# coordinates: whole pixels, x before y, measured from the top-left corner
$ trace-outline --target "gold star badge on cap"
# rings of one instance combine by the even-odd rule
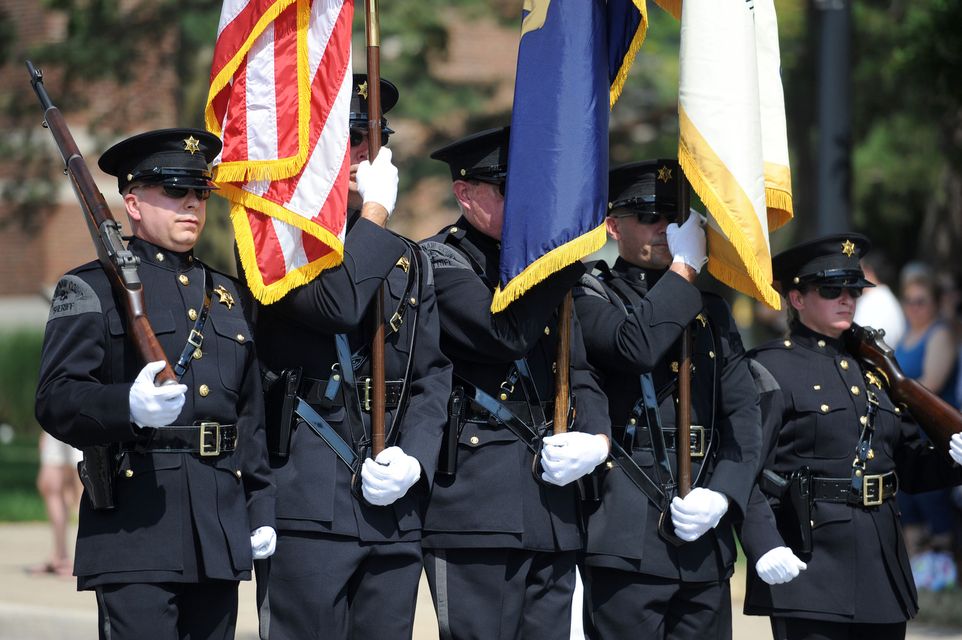
[[[234,299],[230,292],[225,289],[223,285],[218,285],[213,292],[219,296],[219,302],[225,304],[230,311],[234,303]]]
[[[366,100],[368,97],[368,85],[367,81],[366,81],[357,86],[357,94]]]
[[[845,240],[845,241],[842,245],[842,251],[847,257],[851,257],[855,252],[855,244],[849,240]]]
[[[185,146],[184,151],[188,152],[192,154],[200,151],[199,140],[195,138],[192,135],[187,138],[183,140]]]
[[[662,166],[658,171],[657,179],[667,184],[671,180],[672,176],[670,168],[666,166]]]

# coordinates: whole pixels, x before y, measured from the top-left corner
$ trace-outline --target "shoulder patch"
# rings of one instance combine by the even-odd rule
[[[419,251],[421,255],[420,260],[420,264],[424,274],[424,287],[434,287],[434,272],[430,256],[424,248],[419,246],[415,245],[414,250]]]
[[[56,287],[52,299],[48,322],[54,319],[78,315],[85,313],[102,313],[101,303],[94,290],[87,282],[75,275],[66,275],[61,278]]]
[[[455,249],[443,243],[432,241],[425,241],[421,243],[421,247],[429,258],[432,266],[436,270],[449,268],[462,269],[473,271],[472,266],[468,258]]]
[[[610,299],[603,286],[597,278],[589,273],[582,275],[577,284],[575,292],[577,294],[595,296],[610,302]]]
[[[780,385],[773,375],[760,363],[753,359],[748,359],[749,366],[756,388],[759,393],[766,393],[776,391],[780,389]]]

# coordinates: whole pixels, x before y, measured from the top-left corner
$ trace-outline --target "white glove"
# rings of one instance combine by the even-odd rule
[[[276,546],[276,532],[271,526],[262,526],[254,530],[250,536],[253,560],[258,560],[268,558],[275,552]]]
[[[695,541],[710,529],[715,527],[728,510],[729,502],[726,496],[718,492],[699,487],[694,489],[683,499],[677,497],[673,498],[670,507],[672,520],[677,536],[687,542]]]
[[[147,426],[156,427],[169,425],[178,417],[185,402],[186,386],[182,384],[171,384],[159,386],[154,386],[154,377],[166,366],[164,361],[149,362],[140,372],[131,387],[129,394],[130,420],[141,428]]]
[[[543,441],[541,464],[543,470],[542,479],[546,482],[560,486],[566,485],[589,473],[606,459],[609,453],[608,444],[604,436],[579,432],[568,432],[545,437]]]
[[[962,465],[962,433],[954,433],[950,439],[949,454],[953,461],[958,465]]]
[[[380,506],[390,505],[405,494],[419,480],[421,473],[421,466],[417,459],[407,454],[399,447],[387,447],[373,460],[369,458],[364,461],[361,472],[363,496],[370,504]]]
[[[775,547],[764,554],[757,562],[755,566],[756,573],[766,583],[770,585],[780,584],[789,582],[799,575],[800,571],[805,570],[808,566],[796,556],[789,547]]]
[[[670,252],[673,256],[673,262],[681,262],[694,269],[697,274],[707,261],[706,250],[706,237],[704,229],[706,218],[696,211],[692,209],[687,220],[680,226],[676,223],[669,224],[666,228],[667,241]]]
[[[366,160],[358,164],[356,175],[357,188],[363,203],[374,202],[384,207],[390,216],[394,209],[396,203],[398,187],[398,170],[392,163],[392,151],[386,147],[382,147],[373,163]]]

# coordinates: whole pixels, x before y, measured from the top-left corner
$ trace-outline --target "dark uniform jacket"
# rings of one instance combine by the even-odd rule
[[[816,477],[850,479],[867,405],[866,392],[874,393],[879,402],[870,457],[864,473],[871,475],[897,470],[901,490],[912,492],[925,491],[961,482],[962,472],[920,440],[916,425],[904,421],[878,379],[864,369],[844,348],[843,343],[800,326],[787,339],[772,341],[751,352],[764,412],[765,468],[786,476],[806,465]],[[742,528],[742,539],[749,563],[745,609],[747,613],[821,619],[843,622],[892,623],[910,619],[917,611],[917,595],[899,525],[896,500],[890,498],[878,506],[867,507],[816,500],[811,514],[813,553],[799,555],[808,567],[790,583],[770,586],[761,581],[750,567],[770,549],[785,545],[790,533],[777,530],[775,517],[783,507],[780,500],[755,491]]]
[[[305,377],[327,382],[338,360],[334,334],[347,334],[351,351],[362,359],[355,374],[358,378],[370,375],[369,352],[373,323],[369,308],[382,284],[386,284],[384,300],[386,341],[385,350],[385,378],[394,389],[406,378],[409,397],[405,414],[398,419],[397,403],[388,403],[385,424],[388,445],[397,445],[420,462],[423,472],[422,480],[391,506],[371,506],[351,494],[351,473],[325,442],[299,419],[294,426],[288,458],[270,456],[278,487],[277,514],[279,529],[324,532],[375,542],[419,539],[425,501],[434,473],[450,389],[451,365],[439,349],[437,313],[431,265],[415,244],[360,217],[347,233],[343,263],[270,305],[259,306],[257,324],[258,354],[264,367],[274,372],[301,366]],[[364,425],[352,421],[344,403],[354,393],[344,384],[334,406],[323,408],[302,386],[301,393],[346,442],[360,452],[370,440],[370,413],[362,413]],[[401,318],[396,331],[389,323],[396,312]]]
[[[492,315],[489,308],[498,278],[500,243],[472,228],[463,217],[442,233],[422,242],[434,265],[442,332],[440,345],[454,364],[455,386],[465,381],[498,398],[515,360],[526,356],[540,401],[553,402],[559,303],[585,270],[580,263],[567,267],[543,281],[502,312]],[[424,546],[435,548],[520,548],[538,551],[576,550],[583,545],[578,518],[575,482],[563,487],[538,483],[532,474],[533,454],[508,428],[469,409],[469,418],[462,428],[458,442],[456,477],[437,477],[426,516]],[[605,399],[587,365],[576,313],[571,332],[570,382],[577,409],[571,429],[594,434],[609,434]],[[521,383],[508,390],[507,402],[525,401]]]
[[[758,401],[739,335],[727,304],[720,297],[702,292],[671,271],[647,271],[619,259],[611,270],[598,278],[586,275],[574,298],[582,323],[590,362],[602,371],[615,441],[623,444],[630,412],[641,396],[640,375],[651,372],[664,430],[673,433],[676,418],[677,374],[681,332],[690,321],[693,332],[691,424],[706,428],[707,457],[692,457],[692,484],[719,492],[730,498],[730,508],[717,527],[696,540],[676,548],[658,535],[657,527],[660,511],[617,466],[606,472],[601,502],[589,508],[586,551],[588,564],[686,581],[716,581],[731,576],[736,550],[731,524],[746,508],[757,468],[761,442]],[[652,478],[655,461],[650,446],[634,447],[632,458]],[[676,455],[673,447],[668,453],[674,474]]]
[[[57,285],[44,339],[36,409],[38,420],[47,432],[78,448],[109,443],[131,451],[122,454],[116,480],[116,509],[94,511],[86,495],[81,502],[75,566],[81,589],[108,583],[155,582],[193,582],[205,579],[249,579],[252,562],[250,532],[260,526],[274,526],[274,490],[267,461],[260,378],[243,298],[235,281],[194,259],[191,253],[174,253],[135,238],[128,248],[142,260],[138,271],[144,286],[146,312],[169,362],[177,362],[195,322],[187,314],[202,310],[206,270],[212,274],[214,291],[200,358],[193,358],[182,381],[188,388],[185,405],[173,425],[192,425],[205,420],[238,427],[237,450],[208,458],[191,453],[143,452],[154,429],[140,429],[129,420],[129,390],[144,363],[128,337],[124,311],[116,302],[105,272],[96,261],[65,274]]]

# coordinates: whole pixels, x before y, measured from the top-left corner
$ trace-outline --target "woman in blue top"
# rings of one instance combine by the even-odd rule
[[[955,389],[958,372],[957,347],[949,327],[939,318],[939,289],[932,273],[925,265],[914,263],[903,269],[901,280],[901,300],[907,323],[907,330],[895,348],[896,357],[905,375],[918,381],[952,405],[956,406]],[[903,532],[912,561],[913,574],[919,587],[937,590],[951,585],[955,578],[955,569],[951,554],[953,519],[950,489],[945,489],[914,495],[900,492],[897,497],[902,516]]]

